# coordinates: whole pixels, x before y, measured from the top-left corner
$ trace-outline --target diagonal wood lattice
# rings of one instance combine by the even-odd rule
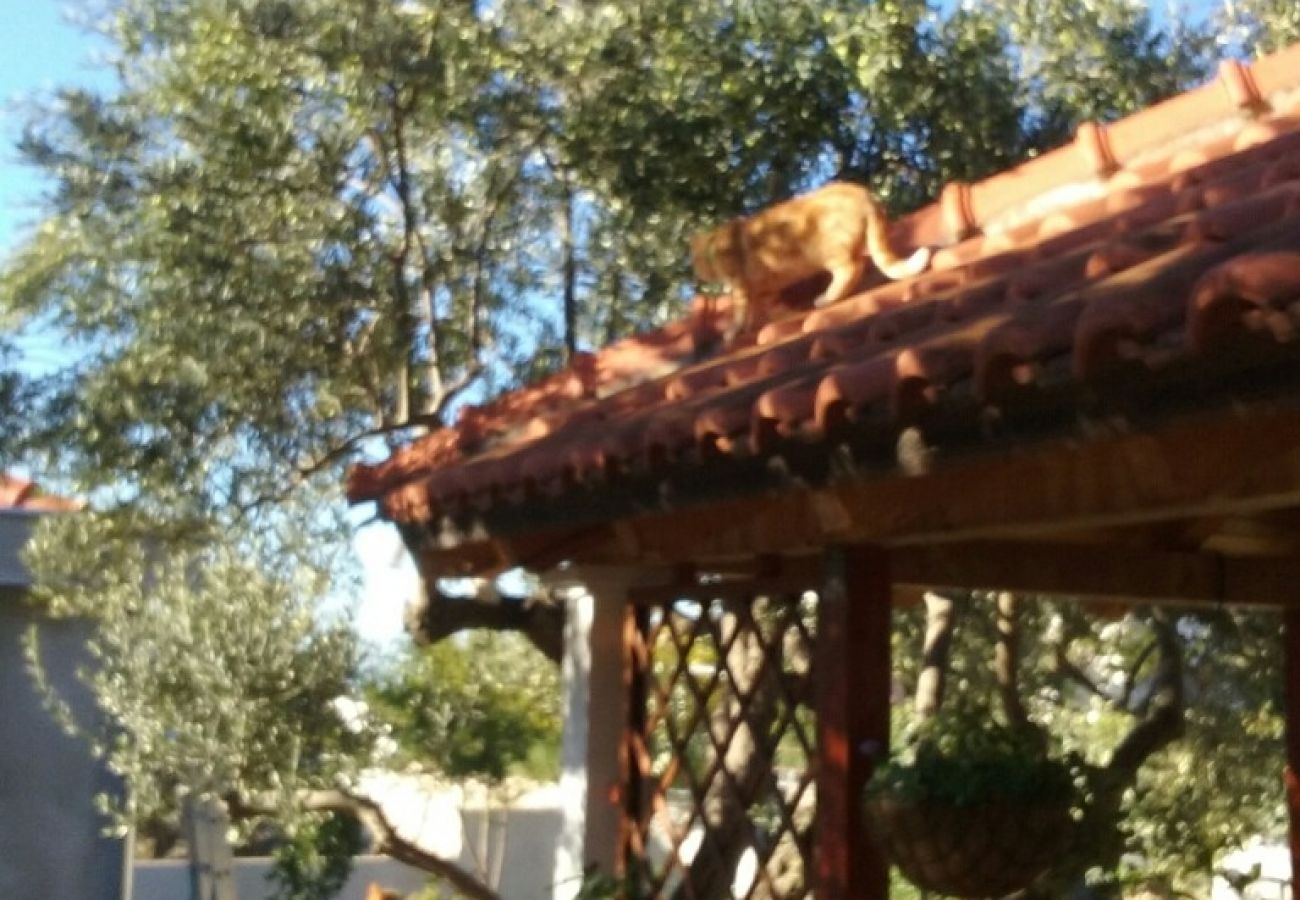
[[[795,900],[812,897],[816,732],[812,690],[812,664],[818,600],[813,592],[713,596],[704,588],[692,597],[635,606],[626,636],[632,688],[623,846],[630,886],[636,897],[675,900]]]

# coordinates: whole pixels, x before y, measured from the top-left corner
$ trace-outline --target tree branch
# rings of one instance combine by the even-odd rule
[[[261,494],[239,506],[239,512],[247,514],[271,504],[279,503],[300,487],[308,480],[348,456],[367,440],[430,425],[422,416],[405,421],[388,423],[358,432],[326,450],[317,458],[296,467],[284,486],[275,491]]]
[[[435,643],[465,629],[483,628],[498,631],[516,631],[521,633],[552,662],[559,665],[563,657],[563,633],[565,616],[564,605],[546,591],[522,596],[502,593],[493,580],[479,579],[474,594],[463,596],[446,593],[437,588],[436,583],[424,582],[419,601],[407,610],[407,630],[418,643]]]
[[[1124,686],[1120,700],[1122,707],[1127,709],[1131,701],[1133,692],[1138,682],[1137,677],[1146,662],[1159,644],[1158,640],[1153,640],[1144,647],[1130,668],[1126,671]]]
[[[1064,647],[1057,647],[1055,654],[1054,666],[1057,674],[1062,675],[1085,689],[1092,694],[1105,701],[1108,705],[1117,706],[1116,701],[1103,690],[1084,672],[1067,657]]]
[[[451,885],[462,895],[473,900],[501,900],[500,896],[481,880],[455,863],[430,853],[400,834],[378,803],[369,798],[341,789],[321,789],[301,792],[296,799],[304,809],[317,812],[333,812],[353,816],[371,833],[376,851],[405,864],[429,873]],[[226,800],[231,817],[245,818],[275,814],[279,811],[275,803],[261,799],[236,796]]]
[[[1146,705],[1146,711],[1116,748],[1107,767],[1108,772],[1131,779],[1147,758],[1182,735],[1184,723],[1184,692],[1181,644],[1173,626],[1161,609],[1157,608],[1152,610],[1152,626],[1160,653],[1157,670],[1152,680],[1151,698]]]
[[[480,359],[469,365],[459,378],[449,385],[439,385],[439,395],[432,398],[429,411],[425,416],[417,417],[421,420],[429,420],[441,422],[452,402],[465,391],[472,387],[483,374],[488,366]],[[491,354],[486,354],[487,358],[491,358]]]
[[[562,250],[562,308],[564,328],[564,340],[567,361],[572,361],[577,352],[578,331],[577,276],[577,265],[575,235],[575,193],[567,174],[561,178],[562,190],[562,208],[557,211],[556,226]]]
[[[412,252],[417,255],[420,286],[420,313],[428,330],[428,362],[423,366],[426,394],[419,406],[419,413],[427,414],[437,405],[444,394],[442,385],[441,352],[443,344],[435,301],[437,280],[421,228],[421,215],[416,206],[413,188],[413,178],[407,146],[406,127],[406,109],[401,101],[399,87],[393,85],[390,99],[393,127],[393,151],[396,167],[393,173],[393,183],[402,209],[403,239],[401,254],[401,278],[411,265]]]

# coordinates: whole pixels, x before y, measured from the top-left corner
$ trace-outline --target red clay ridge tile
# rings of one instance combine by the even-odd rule
[[[1119,164],[1111,147],[1107,130],[1104,126],[1091,122],[1084,122],[1079,128],[1076,134],[1076,144],[1094,175],[1105,177],[1111,175],[1119,168]]]
[[[1252,65],[1225,63],[1216,81],[1111,125],[1084,124],[1070,144],[977,184],[948,184],[937,202],[896,222],[891,233],[903,249],[923,245],[936,249],[930,270],[913,280],[874,284],[825,310],[806,308],[819,285],[811,282],[780,298],[789,314],[726,349],[717,344],[732,315],[729,298],[697,299],[684,321],[579,358],[569,371],[465,413],[455,426],[422,439],[380,466],[358,467],[349,486],[352,499],[382,496],[386,514],[427,520],[440,510],[556,496],[573,484],[716,455],[776,451],[781,440],[822,438],[862,421],[897,428],[940,409],[954,386],[972,382],[977,402],[1009,404],[1040,383],[1097,378],[1116,360],[1134,359],[1152,367],[1210,352],[1231,335],[1245,330],[1291,341],[1300,307],[1300,114],[1300,94],[1300,45]]]
[[[1220,63],[1219,69],[1218,82],[1227,94],[1230,102],[1240,110],[1252,113],[1262,112],[1268,106],[1249,66],[1237,60],[1225,60]]]
[[[1201,140],[1200,132],[1209,129],[1231,130],[1241,116],[1224,90],[1212,83],[1172,98],[1129,117],[1106,126],[1115,157],[1125,164],[1154,154],[1165,155],[1180,146]]]
[[[1293,94],[1300,90],[1300,42],[1250,63],[1250,73],[1262,96],[1269,102],[1275,105],[1277,101],[1276,94]]]
[[[1293,117],[1286,118],[1275,118],[1253,122],[1243,128],[1234,141],[1233,146],[1235,150],[1242,151],[1261,146],[1292,132],[1296,125]]]
[[[951,182],[944,187],[940,200],[941,213],[948,243],[955,244],[973,235],[977,226],[971,203],[971,185],[961,182]]]
[[[943,247],[935,251],[931,259],[931,270],[940,272],[966,265],[977,263],[985,254],[986,243],[983,237],[977,236],[965,239],[960,242],[947,247]]]
[[[970,203],[974,219],[981,227],[985,227],[1001,215],[1066,185],[1090,181],[1094,178],[1093,170],[1086,156],[1071,145],[1064,148],[1047,153],[973,186]]]

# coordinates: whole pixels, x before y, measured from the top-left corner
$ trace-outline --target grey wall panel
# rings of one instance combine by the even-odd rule
[[[0,510],[0,585],[15,586],[27,586],[30,582],[30,577],[20,558],[20,552],[27,539],[36,520],[32,514],[14,510]]]
[[[124,860],[123,843],[101,836],[103,822],[94,809],[93,796],[115,786],[103,767],[90,757],[85,743],[63,733],[45,708],[24,665],[21,636],[38,614],[10,590],[0,591],[0,898],[42,897],[46,900],[120,900]],[[44,621],[41,625],[43,655],[51,678],[81,717],[93,716],[94,704],[74,673],[86,660],[84,645],[86,626],[82,623]]]

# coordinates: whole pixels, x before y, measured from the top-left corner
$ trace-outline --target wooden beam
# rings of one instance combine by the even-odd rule
[[[635,861],[643,849],[639,845],[642,825],[649,808],[648,799],[645,795],[645,779],[653,773],[642,772],[638,750],[646,739],[646,706],[649,695],[649,677],[646,666],[649,660],[638,659],[636,649],[646,629],[647,610],[636,608],[630,601],[625,608],[622,644],[623,682],[626,699],[627,722],[619,748],[620,796],[616,797],[620,808],[618,841],[619,851],[614,873],[620,879],[626,877],[628,864]]]
[[[442,573],[472,574],[517,565],[543,569],[561,560],[600,564],[700,564],[770,554],[810,553],[835,544],[867,543],[895,547],[997,540],[1052,540],[1082,532],[1209,517],[1251,517],[1300,507],[1300,411],[1284,409],[1182,422],[1154,433],[1109,435],[1086,440],[1059,440],[1025,449],[952,460],[937,459],[931,473],[909,478],[896,473],[868,475],[829,486],[685,505],[666,511],[630,516],[608,524],[562,526],[515,534],[482,534],[423,552],[425,569]]]
[[[956,587],[997,589],[1092,598],[1272,606],[1300,605],[1300,557],[1276,558],[1230,558],[1211,553],[1161,551],[1117,545],[989,541],[893,549],[892,568],[896,584],[928,588]]]
[[[674,510],[624,519],[618,524],[625,540],[588,547],[593,556],[618,555],[633,546],[639,559],[670,563],[756,554],[798,552],[841,543],[868,543],[897,546],[980,540],[1043,539],[1084,529],[1107,528],[1212,515],[1245,515],[1300,506],[1300,412],[1287,409],[1188,421],[1150,434],[1118,434],[1087,440],[1056,441],[1028,449],[944,462],[940,457],[930,473],[912,478],[896,474],[869,476],[828,487],[684,506]]]
[[[815,837],[815,897],[819,900],[885,900],[888,896],[888,863],[865,834],[861,798],[876,761],[888,755],[889,743],[891,675],[890,651],[891,587],[888,554],[875,547],[849,547],[828,555],[826,586],[820,599],[815,665],[818,741],[816,832]]]
[[[723,567],[700,569],[684,566],[679,577],[667,582],[633,588],[629,595],[631,602],[638,605],[667,603],[680,598],[710,598],[747,600],[757,595],[786,594],[810,590],[819,591],[823,586],[824,566],[820,555],[798,557],[772,557],[738,561]]]

